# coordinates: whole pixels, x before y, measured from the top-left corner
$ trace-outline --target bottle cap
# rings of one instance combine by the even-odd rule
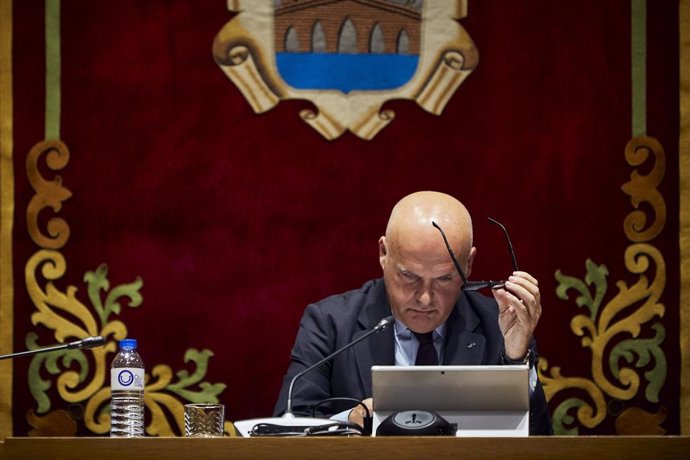
[[[119,348],[122,349],[133,349],[137,348],[137,343],[136,339],[124,339],[119,342]]]

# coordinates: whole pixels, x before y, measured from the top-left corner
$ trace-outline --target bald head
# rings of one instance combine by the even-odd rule
[[[391,310],[396,319],[414,332],[425,333],[434,330],[446,321],[452,311],[461,292],[462,281],[449,255],[441,234],[431,223],[436,222],[444,231],[454,252],[463,268],[464,273],[469,276],[476,249],[472,247],[472,223],[468,211],[457,199],[442,193],[426,191],[408,195],[398,202],[393,209],[384,236],[379,239],[379,258]]]
[[[394,207],[391,213],[386,230],[386,242],[395,250],[401,246],[410,247],[429,245],[437,246],[443,244],[442,238],[439,231],[431,224],[435,221],[445,232],[454,251],[460,259],[466,259],[472,246],[472,221],[469,213],[463,204],[452,196],[442,193],[430,191],[423,191],[411,194],[400,200]]]

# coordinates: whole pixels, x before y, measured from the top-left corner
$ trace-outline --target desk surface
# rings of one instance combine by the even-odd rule
[[[687,460],[690,456],[690,437],[665,436],[655,437],[625,437],[609,436],[587,437],[553,437],[504,438],[404,437],[349,438],[327,437],[293,438],[150,438],[128,439],[93,438],[7,438],[0,445],[0,456],[3,460],[34,458],[44,460],[56,458],[65,459],[95,458],[103,460],[130,458],[145,459],[190,459],[242,458],[263,459],[349,459],[366,458],[370,460],[383,459],[418,459],[434,457],[444,458],[453,456],[457,458],[490,459],[509,457],[513,459],[563,459],[602,458],[607,460],[622,459],[644,459],[655,458]]]

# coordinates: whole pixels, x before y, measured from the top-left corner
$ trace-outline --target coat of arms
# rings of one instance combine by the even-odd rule
[[[478,63],[478,52],[468,34],[457,21],[466,16],[468,0],[228,0],[228,10],[238,13],[220,31],[213,42],[214,58],[223,71],[240,90],[255,112],[262,113],[272,108],[282,100],[301,99],[311,100],[318,110],[301,110],[300,117],[329,140],[337,138],[348,129],[361,138],[369,140],[393,120],[395,113],[382,107],[386,101],[394,99],[411,99],[429,112],[439,116],[457,88]]]

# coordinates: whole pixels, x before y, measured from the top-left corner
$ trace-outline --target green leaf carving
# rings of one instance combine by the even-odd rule
[[[95,272],[87,271],[84,276],[84,280],[87,284],[87,288],[88,296],[94,308],[98,314],[101,320],[101,326],[107,323],[107,315],[102,304],[99,293],[101,290],[106,291],[109,289],[109,282],[107,278],[107,264],[101,264],[96,270]]]
[[[188,371],[182,370],[177,372],[178,382],[169,384],[166,389],[193,403],[200,403],[204,402],[213,403],[218,403],[218,396],[227,386],[221,383],[211,384],[207,382],[200,382],[207,373],[209,357],[213,356],[213,352],[207,349],[201,351],[191,348],[186,351],[184,358],[185,364],[191,361],[197,364],[194,373],[190,376]],[[196,391],[188,389],[198,383],[202,391]]]
[[[554,433],[554,435],[559,435],[566,436],[564,435],[575,436],[579,434],[578,427],[568,428],[565,426],[573,424],[575,420],[573,416],[569,415],[568,411],[575,408],[586,406],[586,403],[582,400],[578,398],[571,398],[562,402],[554,411],[552,417],[552,422]]]
[[[94,308],[98,314],[101,321],[101,327],[105,326],[111,313],[119,315],[121,311],[120,298],[125,297],[129,298],[128,306],[134,308],[142,304],[143,299],[139,291],[143,285],[143,281],[138,276],[134,282],[117,286],[106,295],[105,304],[101,301],[100,291],[108,292],[110,284],[107,278],[108,268],[106,264],[101,264],[95,272],[87,271],[84,277],[84,281],[87,282],[87,289],[88,295]]]
[[[36,354],[32,359],[28,369],[28,385],[31,394],[37,403],[37,413],[42,414],[48,412],[51,406],[51,402],[46,393],[51,386],[50,380],[43,380],[40,375],[40,370],[47,354]],[[29,332],[26,337],[25,341],[27,348],[31,350],[39,348],[36,342],[38,338],[37,334],[33,332]]]
[[[636,367],[641,368],[647,366],[653,357],[655,366],[644,374],[648,382],[645,394],[648,401],[655,403],[659,401],[659,393],[661,388],[665,382],[667,374],[667,364],[664,352],[660,346],[666,335],[664,326],[660,323],[655,323],[650,327],[656,331],[655,337],[651,339],[631,339],[619,342],[613,349],[609,357],[609,365],[614,376],[618,379],[620,371],[619,364],[621,359],[625,360],[628,364],[632,363],[637,355]]]
[[[63,369],[70,368],[73,363],[77,362],[79,371],[79,383],[84,382],[88,375],[89,369],[89,364],[87,358],[81,350],[59,350],[44,354],[38,354],[34,356],[29,366],[28,373],[28,383],[30,392],[37,403],[37,413],[41,414],[49,411],[51,407],[51,401],[47,394],[52,385],[51,380],[45,380],[41,378],[41,369],[44,365],[48,372],[52,375],[57,375],[63,372],[58,363],[61,358]],[[39,348],[37,342],[38,336],[34,331],[27,334],[25,342],[28,349],[33,350]]]
[[[590,318],[595,321],[603,298],[607,290],[607,284],[608,268],[603,264],[598,266],[590,259],[586,259],[586,273],[584,281],[574,277],[563,275],[560,269],[556,271],[555,277],[559,284],[556,290],[556,294],[560,299],[567,300],[569,299],[567,291],[574,288],[580,295],[576,298],[576,304],[580,307],[587,306],[590,312]],[[587,286],[594,285],[594,297]]]

